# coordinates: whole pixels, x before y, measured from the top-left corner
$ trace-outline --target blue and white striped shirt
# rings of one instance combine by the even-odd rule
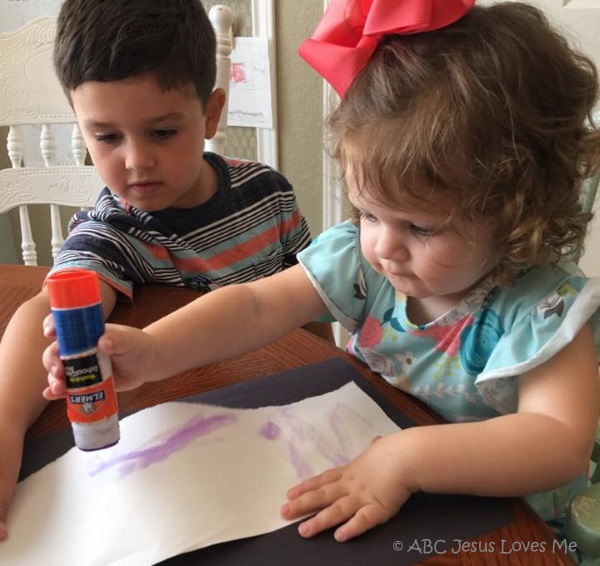
[[[69,234],[51,272],[69,268],[83,268],[96,271],[101,278],[126,297],[131,298],[135,284],[164,284],[189,288],[205,292],[229,284],[252,281],[278,272],[296,263],[296,254],[310,244],[309,229],[300,211],[291,185],[281,174],[260,163],[222,158],[216,154],[205,153],[204,157],[216,170],[218,177],[218,190],[207,202],[189,209],[169,208],[161,211],[145,212],[125,203],[107,189],[103,189],[93,210],[76,212],[69,225]]]

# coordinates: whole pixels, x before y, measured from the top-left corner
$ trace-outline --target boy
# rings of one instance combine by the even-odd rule
[[[206,291],[232,283],[250,281],[280,271],[296,263],[296,253],[308,246],[310,235],[289,183],[278,173],[259,163],[228,161],[204,151],[204,140],[214,136],[225,101],[224,91],[215,87],[215,36],[200,0],[65,0],[59,15],[54,57],[58,77],[72,105],[93,162],[106,185],[93,211],[77,213],[70,223],[70,234],[51,271],[75,267],[95,270],[100,276],[105,317],[111,313],[118,297],[131,299],[134,284],[161,283]],[[7,536],[6,519],[11,494],[17,479],[25,432],[42,410],[45,372],[39,360],[47,343],[41,335],[41,322],[50,311],[46,289],[20,307],[8,326],[0,345],[0,472],[0,540]]]

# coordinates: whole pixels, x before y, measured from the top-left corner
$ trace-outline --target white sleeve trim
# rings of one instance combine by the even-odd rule
[[[343,313],[330,299],[310,272],[300,260],[300,264],[304,270],[307,276],[330,312],[338,322],[340,322],[347,331],[351,333],[355,332],[357,326],[357,322]]]

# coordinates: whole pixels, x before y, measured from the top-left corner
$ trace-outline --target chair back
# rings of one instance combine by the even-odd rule
[[[55,17],[34,19],[16,31],[0,34],[0,76],[4,79],[0,91],[0,126],[8,126],[7,147],[11,167],[0,170],[0,213],[19,207],[22,256],[25,265],[37,265],[36,245],[33,240],[29,204],[49,204],[50,214],[52,256],[56,256],[64,240],[59,205],[92,207],[103,184],[92,166],[85,165],[87,151],[72,110],[53,70],[52,52],[56,26]],[[72,164],[57,166],[57,143],[53,127],[58,124],[70,124],[72,128],[71,143]],[[26,148],[27,131],[25,126],[38,126],[40,148],[44,166],[27,165]]]
[[[216,64],[217,70],[216,77],[215,88],[222,88],[226,94],[226,103],[220,119],[217,132],[214,137],[206,141],[206,150],[216,153],[220,155],[225,155],[225,149],[227,122],[227,112],[231,71],[231,55],[233,44],[233,35],[232,31],[233,17],[233,12],[229,6],[221,5],[215,5],[209,11],[209,18],[215,31],[216,37]]]

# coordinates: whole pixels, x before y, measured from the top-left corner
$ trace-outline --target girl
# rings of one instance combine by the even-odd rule
[[[345,541],[392,517],[415,491],[500,496],[530,496],[531,503],[545,520],[559,519],[570,496],[583,486],[599,410],[597,358],[600,281],[587,279],[563,258],[581,246],[590,215],[582,212],[577,201],[582,179],[599,165],[600,141],[595,126],[586,126],[597,95],[597,76],[592,62],[570,49],[537,9],[518,3],[473,8],[470,1],[431,0],[429,22],[413,24],[409,1],[386,0],[367,2],[333,2],[313,38],[302,47],[302,55],[331,81],[343,98],[329,121],[333,154],[340,164],[353,212],[352,220],[325,232],[299,256],[300,265],[263,280],[215,291],[141,331],[109,325],[98,347],[111,355],[118,387],[126,389],[254,349],[321,315],[339,320],[352,335],[347,349],[393,385],[421,399],[443,415],[451,424],[411,428],[377,440],[349,465],[331,470],[291,488],[280,512],[287,520],[317,512],[299,525],[299,533],[307,538],[336,525],[335,539]],[[44,361],[49,373],[48,399],[65,395],[56,344],[46,351]]]

